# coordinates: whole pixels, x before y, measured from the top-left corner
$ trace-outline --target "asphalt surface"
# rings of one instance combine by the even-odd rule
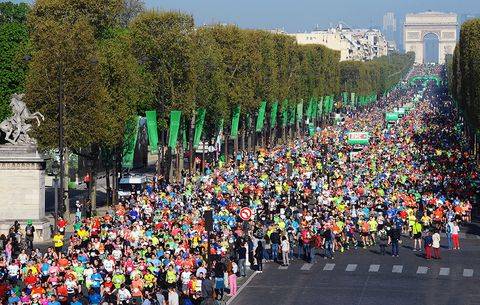
[[[376,305],[380,304],[397,305],[423,304],[428,305],[480,305],[480,235],[462,234],[460,241],[461,250],[449,250],[441,248],[441,260],[426,260],[423,256],[423,252],[413,252],[410,239],[404,238],[400,251],[400,258],[378,255],[378,248],[374,246],[368,249],[350,250],[344,253],[335,253],[335,260],[325,259],[320,255],[316,255],[315,263],[309,264],[302,260],[296,260],[286,268],[274,263],[267,264],[262,274],[257,273],[241,292],[229,305],[265,305],[270,304],[333,305]],[[442,237],[442,246],[447,242]]]

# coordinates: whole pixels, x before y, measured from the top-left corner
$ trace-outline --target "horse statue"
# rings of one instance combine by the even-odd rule
[[[35,140],[31,138],[28,133],[33,125],[27,123],[27,121],[32,120],[37,120],[37,126],[41,125],[40,124],[40,120],[44,121],[44,117],[40,112],[31,113],[23,100],[25,94],[13,94],[10,102],[10,106],[12,110],[13,115],[0,123],[0,130],[5,133],[5,140],[14,145],[19,144],[35,144]]]

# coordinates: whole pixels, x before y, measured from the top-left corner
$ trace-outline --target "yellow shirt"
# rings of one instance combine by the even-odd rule
[[[54,246],[57,247],[62,247],[64,243],[63,240],[63,236],[59,234],[56,234],[53,238]]]

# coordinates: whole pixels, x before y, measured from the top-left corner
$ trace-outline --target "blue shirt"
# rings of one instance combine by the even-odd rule
[[[100,304],[100,303],[102,299],[101,295],[97,293],[93,293],[88,296],[89,302],[89,304]]]
[[[99,288],[102,282],[103,282],[103,278],[102,278],[101,274],[97,273],[93,273],[95,274],[92,274],[91,279],[93,281],[92,283],[92,287],[97,288]]]

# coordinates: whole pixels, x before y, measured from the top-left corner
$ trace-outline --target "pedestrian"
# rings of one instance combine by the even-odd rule
[[[445,226],[446,237],[447,241],[448,248],[449,250],[453,249],[452,235],[453,227],[454,226],[452,221],[448,221]]]
[[[422,226],[420,222],[415,218],[415,219],[412,226],[412,230],[413,238],[414,242],[413,251],[421,251],[422,245],[422,235],[421,237],[422,230]]]
[[[399,243],[401,243],[401,227],[399,228],[398,226],[394,225],[394,226],[390,228],[390,233],[388,237],[388,242],[391,246],[392,257],[399,257]]]
[[[278,261],[279,252],[279,248],[281,240],[280,239],[280,235],[279,230],[275,230],[271,233],[270,237],[272,252],[273,261],[276,262]]]
[[[459,235],[460,229],[457,221],[454,221],[453,224],[451,234],[453,235],[451,235],[453,243],[453,249],[459,250],[460,249],[459,240]]]
[[[25,239],[27,248],[30,252],[33,251],[33,244],[34,238],[35,228],[32,223],[32,220],[27,220],[27,224],[25,228]]]
[[[380,254],[385,256],[387,243],[388,240],[388,236],[387,232],[383,226],[378,232],[378,243],[380,250]]]
[[[245,243],[243,242],[238,250],[238,266],[241,278],[246,276],[246,255],[247,255],[246,251]]]
[[[237,276],[236,274],[238,270],[238,267],[236,263],[231,259],[228,264],[227,267],[228,279],[230,292],[228,296],[233,296],[237,294]]]
[[[64,240],[64,235],[59,232],[58,232],[54,235],[53,239],[55,250],[57,254],[61,253],[64,243],[63,238]]]
[[[424,242],[425,258],[428,260],[432,258],[432,248],[433,240],[431,235],[429,231],[427,229],[424,233]]]
[[[440,235],[437,229],[432,236],[432,242],[433,254],[433,258],[438,259],[440,259]]]
[[[260,273],[264,272],[263,271],[263,261],[264,249],[261,241],[258,241],[257,248],[256,246],[255,253],[255,257],[257,264],[257,271]],[[282,251],[283,253],[283,250]]]
[[[329,227],[331,226],[327,226],[324,231],[323,234],[323,243],[324,253],[325,251],[323,258],[325,259],[330,258],[328,259],[333,259],[333,233],[331,228]]]
[[[290,251],[289,247],[289,243],[286,237],[284,236],[283,235],[281,244],[282,260],[282,265],[284,266],[288,266],[289,264],[289,251]]]

